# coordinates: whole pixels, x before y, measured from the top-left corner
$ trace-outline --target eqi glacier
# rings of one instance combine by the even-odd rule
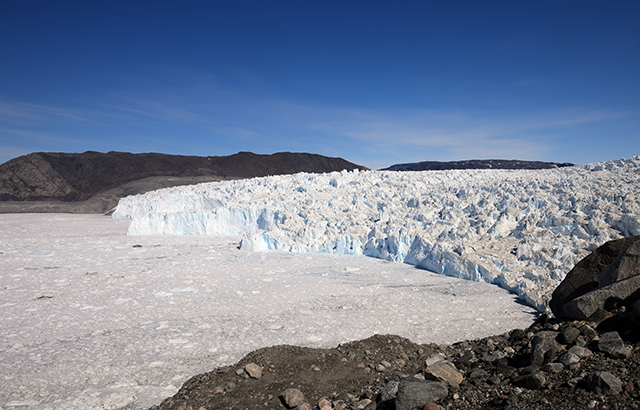
[[[121,199],[113,218],[132,218],[129,235],[242,235],[241,249],[254,251],[275,250],[363,255],[414,265],[436,273],[495,284],[514,292],[523,301],[541,311],[546,311],[551,293],[575,263],[605,241],[640,234],[640,155],[631,158],[549,170],[465,170],[408,172],[376,171],[337,172],[326,174],[300,174],[211,183],[164,189]]]

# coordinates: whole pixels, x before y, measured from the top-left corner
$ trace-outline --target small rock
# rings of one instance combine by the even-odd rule
[[[532,390],[539,390],[543,388],[547,381],[543,373],[542,372],[538,372],[527,376],[526,381],[527,388],[531,389]]]
[[[625,346],[621,347],[615,348],[610,352],[610,356],[615,359],[625,359],[630,357],[632,353],[632,350],[628,347]]]
[[[525,330],[521,329],[515,329],[513,330],[512,330],[509,336],[509,339],[512,340],[521,340],[526,338],[527,337],[527,333]]]
[[[540,369],[540,367],[536,365],[529,365],[531,366],[527,366],[520,371],[521,374],[526,375],[535,373],[539,371]]]
[[[597,371],[587,375],[586,380],[590,390],[597,394],[610,395],[618,395],[622,390],[622,381],[611,373],[602,371]]]
[[[456,360],[455,361],[456,365],[460,366],[461,367],[467,368],[471,366],[471,361],[475,356],[474,351],[470,350],[464,353],[461,357]]]
[[[445,409],[441,406],[431,402],[425,404],[422,410],[443,410]]]
[[[440,353],[439,354],[432,356],[427,359],[425,363],[427,367],[436,363],[442,361],[446,360],[446,356],[444,354]]]
[[[470,372],[469,377],[469,378],[474,379],[483,379],[487,377],[488,376],[488,372],[482,369],[478,368],[475,369]]]
[[[590,339],[593,339],[597,334],[593,327],[588,324],[585,324],[579,328],[582,334],[586,337]]]
[[[570,379],[566,382],[570,388],[574,388],[574,390],[577,386],[582,380],[582,378],[578,377]]]
[[[606,353],[610,355],[617,349],[625,347],[623,342],[619,335],[617,331],[611,331],[601,335],[597,345],[599,350]]]
[[[222,394],[226,391],[225,390],[222,386],[216,386],[213,390],[213,394],[216,395]]]
[[[225,391],[229,391],[234,389],[236,388],[236,384],[232,382],[230,382],[225,385]]]
[[[555,340],[558,336],[558,332],[548,331],[540,331],[532,339],[532,352],[531,363],[541,367],[545,363],[552,362],[560,349],[560,344]]]
[[[564,369],[564,365],[561,363],[554,362],[556,363],[549,363],[544,365],[542,369],[546,372],[549,373],[559,373]]]
[[[283,404],[288,408],[295,408],[304,402],[304,395],[300,390],[291,388],[285,390],[279,397]]]
[[[587,342],[585,338],[582,336],[580,336],[575,342],[575,346],[581,347],[585,347],[587,346]]]
[[[357,409],[363,409],[367,407],[368,405],[372,403],[373,402],[369,399],[364,399],[355,403],[354,407]]]
[[[574,326],[570,326],[558,335],[558,342],[562,344],[567,345],[572,343],[579,337],[581,333],[579,329],[578,329]]]
[[[321,398],[318,403],[318,406],[320,410],[331,410],[332,408],[331,402],[324,398]]]
[[[385,360],[381,361],[380,364],[384,366],[386,369],[390,369],[392,366],[393,365],[389,362]]]
[[[311,406],[308,403],[304,402],[297,406],[296,406],[295,410],[313,410]]]
[[[501,352],[495,352],[489,355],[486,355],[480,358],[483,362],[490,363],[492,363],[504,357],[504,354]]]
[[[383,402],[393,400],[395,399],[397,394],[399,382],[397,381],[389,381],[383,388],[380,394],[380,401]]]
[[[256,379],[260,379],[262,376],[262,372],[263,368],[254,363],[250,363],[246,365],[244,369],[251,378]]]
[[[347,393],[341,393],[335,397],[334,400],[335,401],[339,401],[346,402],[350,401],[355,397],[351,394]]]
[[[431,381],[422,381],[411,377],[399,380],[398,390],[396,400],[396,410],[412,410],[417,407],[422,407],[427,403],[436,401],[448,395],[448,389],[444,383]]]
[[[517,369],[508,365],[498,364],[495,368],[496,374],[507,377],[509,377],[517,371]]]
[[[377,405],[375,401],[372,401],[364,407],[363,410],[377,410]]]
[[[593,356],[593,354],[590,349],[584,347],[578,346],[573,346],[568,350],[568,354],[569,353],[576,355],[581,359],[584,359],[589,358]]]
[[[519,402],[519,400],[518,393],[513,393],[515,394],[512,394],[508,397],[506,402],[507,406],[516,407]],[[504,408],[509,408],[507,407],[506,407]]]
[[[496,375],[492,376],[487,379],[487,383],[491,385],[497,385],[501,383],[502,381],[500,377]]]
[[[458,371],[453,363],[446,361],[440,361],[429,366],[425,369],[424,373],[425,379],[430,380],[437,380],[445,382],[451,385],[458,385],[465,379]]]
[[[575,354],[567,352],[560,357],[558,361],[564,366],[568,366],[579,363],[580,361],[580,357]]]

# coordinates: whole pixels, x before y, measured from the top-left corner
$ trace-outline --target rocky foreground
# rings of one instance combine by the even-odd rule
[[[251,353],[235,365],[194,377],[174,396],[153,409],[281,409],[285,408],[310,409],[468,409],[496,408],[501,409],[638,409],[640,381],[639,331],[629,329],[624,311],[595,326],[588,322],[560,322],[543,318],[530,328],[476,341],[467,341],[450,345],[418,345],[398,336],[375,336],[369,339],[338,346],[334,349],[311,349],[289,346],[280,346],[262,349]]]
[[[498,336],[448,345],[419,345],[398,336],[380,335],[364,340],[341,345],[333,349],[313,349],[289,346],[276,346],[252,352],[236,364],[194,377],[184,384],[178,393],[152,409],[296,409],[301,410],[392,409],[403,410],[426,409],[635,409],[640,407],[640,290],[629,293],[629,287],[640,273],[640,236],[607,243],[597,249],[568,273],[562,289],[569,288],[572,292],[558,292],[553,304],[557,318],[543,315],[528,329],[516,329]],[[582,306],[589,299],[589,309],[573,309],[577,304]],[[588,318],[571,317],[584,315],[586,311],[591,312]]]

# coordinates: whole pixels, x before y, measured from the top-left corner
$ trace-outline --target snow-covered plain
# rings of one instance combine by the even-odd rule
[[[445,343],[483,337],[531,325],[536,311],[515,301],[515,296],[495,286],[438,275],[408,265],[359,256],[279,252],[249,252],[238,250],[239,237],[183,236],[126,236],[130,221],[94,215],[41,214],[4,215],[0,216],[0,401],[0,409],[94,409],[147,408],[174,394],[187,378],[236,361],[252,350],[278,344],[331,347],[343,342],[365,338],[375,334],[398,334],[419,343]]]
[[[274,250],[372,256],[376,258],[415,265],[440,274],[495,284],[517,294],[523,301],[541,311],[546,310],[551,293],[575,263],[605,241],[640,234],[640,156],[630,158],[558,169],[528,171],[473,170],[410,172],[387,172],[377,171],[279,176],[166,189],[123,199],[114,214],[115,218],[132,218],[129,235],[165,234],[174,235],[244,235],[240,247],[247,250]]]

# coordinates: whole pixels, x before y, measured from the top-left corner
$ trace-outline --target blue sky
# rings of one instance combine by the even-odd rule
[[[405,162],[483,158],[519,159],[582,163],[640,155],[640,2],[636,1],[359,1],[77,1],[3,0],[0,4],[0,163],[29,152],[46,151],[66,152],[101,151],[156,152],[187,155],[228,155],[242,150],[266,154],[282,151],[307,152],[340,157],[375,169]]]

